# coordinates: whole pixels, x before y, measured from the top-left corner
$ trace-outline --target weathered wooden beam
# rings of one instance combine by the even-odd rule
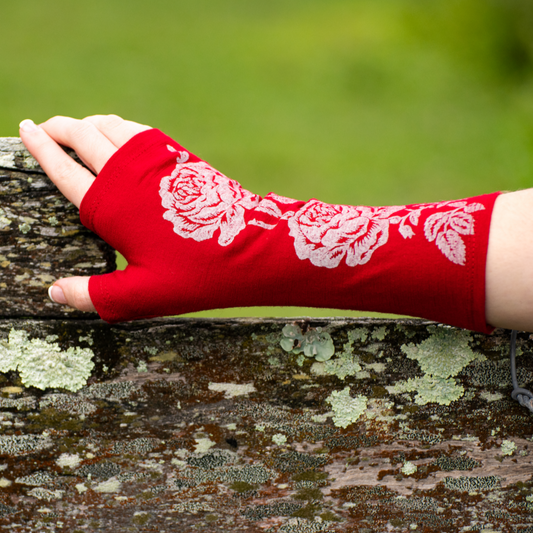
[[[16,371],[3,374],[0,403],[0,525],[20,531],[41,531],[61,526],[63,531],[181,531],[246,532],[531,531],[533,527],[532,415],[509,398],[511,388],[507,354],[508,337],[505,331],[486,336],[415,320],[224,320],[162,319],[110,326],[97,320],[0,320],[4,351],[16,349],[29,358],[34,345],[58,343],[63,352],[74,345],[92,351],[95,367],[87,384],[75,393],[62,389],[25,387]],[[309,341],[314,333],[331,338],[335,354],[324,364],[296,352],[288,342],[296,327]],[[519,336],[519,378],[524,385],[533,377],[532,341],[527,334]],[[27,332],[26,342],[15,341],[15,332]]]
[[[53,281],[64,276],[101,274],[115,269],[115,253],[109,246],[81,225],[77,209],[63,197],[17,138],[0,138],[0,315],[5,317],[42,316],[56,317],[67,316],[87,316],[87,314],[53,304],[48,298],[47,290]]]

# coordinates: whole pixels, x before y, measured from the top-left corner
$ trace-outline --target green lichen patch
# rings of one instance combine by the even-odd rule
[[[114,493],[119,491],[122,483],[115,478],[111,478],[107,480],[100,483],[93,487],[93,490],[100,493]]]
[[[79,466],[81,459],[79,455],[77,454],[62,453],[56,461],[57,465],[62,468],[69,468],[73,469]]]
[[[76,391],[85,385],[94,365],[92,358],[94,354],[91,349],[84,349],[77,347],[70,347],[66,350],[62,350],[57,343],[39,339],[30,340],[27,331],[11,329],[8,340],[0,343],[0,371],[5,372],[12,370],[18,370],[23,384],[41,389],[52,387]]]
[[[31,229],[31,225],[27,223],[23,223],[18,226],[20,232],[24,234],[27,234]]]
[[[452,401],[456,401],[463,395],[464,391],[463,385],[458,385],[454,379],[450,378],[446,379],[438,378],[434,378],[426,374],[425,376],[417,378],[410,378],[409,380],[396,383],[394,386],[387,386],[386,388],[390,393],[397,394],[401,394],[407,392],[416,392],[415,402],[419,405],[425,405],[429,403],[437,403],[441,405],[449,405]]]
[[[433,334],[427,339],[423,341],[418,345],[411,343],[408,345],[402,345],[401,350],[405,353],[408,358],[418,361],[420,367],[423,372],[437,378],[444,379],[455,376],[465,367],[474,360],[485,361],[486,359],[483,355],[473,352],[469,345],[472,339],[470,333],[462,330],[458,331],[452,329],[432,328]]]
[[[217,444],[213,441],[208,438],[197,438],[199,439],[195,439],[196,444],[195,445],[195,453],[205,453]]]
[[[334,375],[343,380],[349,376],[356,376],[362,369],[359,363],[358,357],[352,354],[341,354],[340,356],[323,363],[314,363],[311,368],[312,373],[319,376]]]
[[[485,355],[473,352],[469,345],[472,339],[469,332],[431,326],[427,328],[432,333],[429,338],[423,341],[418,345],[411,343],[407,345],[402,345],[401,349],[409,359],[416,360],[424,373],[422,377],[412,378],[399,382],[392,386],[385,387],[391,394],[401,394],[407,392],[416,392],[415,402],[420,405],[435,403],[442,405],[448,405],[462,397],[465,389],[455,381],[454,377],[473,361],[486,361]]]
[[[379,341],[383,341],[386,337],[388,332],[386,327],[384,326],[383,326],[375,328],[372,332],[372,339],[375,339]]]
[[[498,401],[504,398],[504,395],[498,392],[494,393],[491,393],[487,391],[485,391],[480,394],[480,397],[488,402],[491,402]]]
[[[517,449],[517,447],[516,443],[510,440],[504,440],[501,445],[501,455],[504,456],[512,456]]]
[[[413,474],[416,473],[418,469],[417,466],[412,463],[413,462],[406,461],[403,466],[402,465],[401,471],[403,474],[408,476]]]
[[[315,329],[311,328],[304,334],[299,326],[295,325],[286,325],[282,331],[283,336],[280,342],[281,347],[286,351],[296,354],[303,354],[307,357],[314,358],[318,361],[326,361],[330,359],[335,352],[333,341],[330,334],[324,331],[320,327]]]
[[[360,395],[355,398],[350,397],[350,387],[346,387],[341,391],[333,391],[325,401],[331,405],[334,414],[333,419],[335,426],[345,428],[356,422],[365,411],[367,407],[367,397]]]
[[[365,342],[369,334],[367,328],[356,328],[347,332],[348,341],[343,346],[343,350],[337,354],[337,356],[324,362],[314,363],[310,371],[318,376],[333,375],[342,380],[349,376],[355,376],[359,379],[364,379],[371,376],[366,372],[362,372],[361,362],[359,356],[354,353],[354,343]],[[378,367],[382,370],[382,366]]]
[[[148,367],[146,362],[144,361],[139,361],[139,362],[136,368],[138,373],[147,373],[148,371]]]
[[[272,441],[276,444],[280,446],[286,443],[287,442],[287,438],[286,435],[282,434],[276,434],[272,437]]]

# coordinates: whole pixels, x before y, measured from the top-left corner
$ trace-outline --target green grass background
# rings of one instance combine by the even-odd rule
[[[533,171],[533,9],[531,0],[216,0],[94,0],[85,3],[70,0],[25,0],[3,4],[0,16],[0,136],[18,135],[18,122],[27,117],[39,122],[57,114],[79,117],[99,113],[113,113],[160,128],[251,191],[262,194],[272,191],[301,199],[316,197],[327,202],[376,205],[427,202],[532,186]],[[341,311],[288,308],[209,311],[204,316],[242,316],[347,315]]]

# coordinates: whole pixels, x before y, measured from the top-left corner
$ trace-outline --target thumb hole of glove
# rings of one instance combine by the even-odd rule
[[[77,276],[75,277],[64,278],[57,281],[50,287],[48,292],[51,300],[56,303],[70,306],[81,311],[95,312],[96,310],[91,300],[88,287],[90,278],[87,276]]]

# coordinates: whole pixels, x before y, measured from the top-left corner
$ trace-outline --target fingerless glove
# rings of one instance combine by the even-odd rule
[[[485,321],[485,267],[491,214],[497,193],[455,201],[399,206],[371,207],[326,204],[314,199],[304,202],[269,193],[263,198],[242,188],[236,181],[229,179],[158,130],[154,129],[137,134],[111,157],[84,198],[80,208],[81,222],[121,253],[129,261],[126,270],[90,277],[89,292],[98,313],[108,323],[219,308],[255,306],[306,306],[383,312],[416,316],[482,332],[492,331]]]

